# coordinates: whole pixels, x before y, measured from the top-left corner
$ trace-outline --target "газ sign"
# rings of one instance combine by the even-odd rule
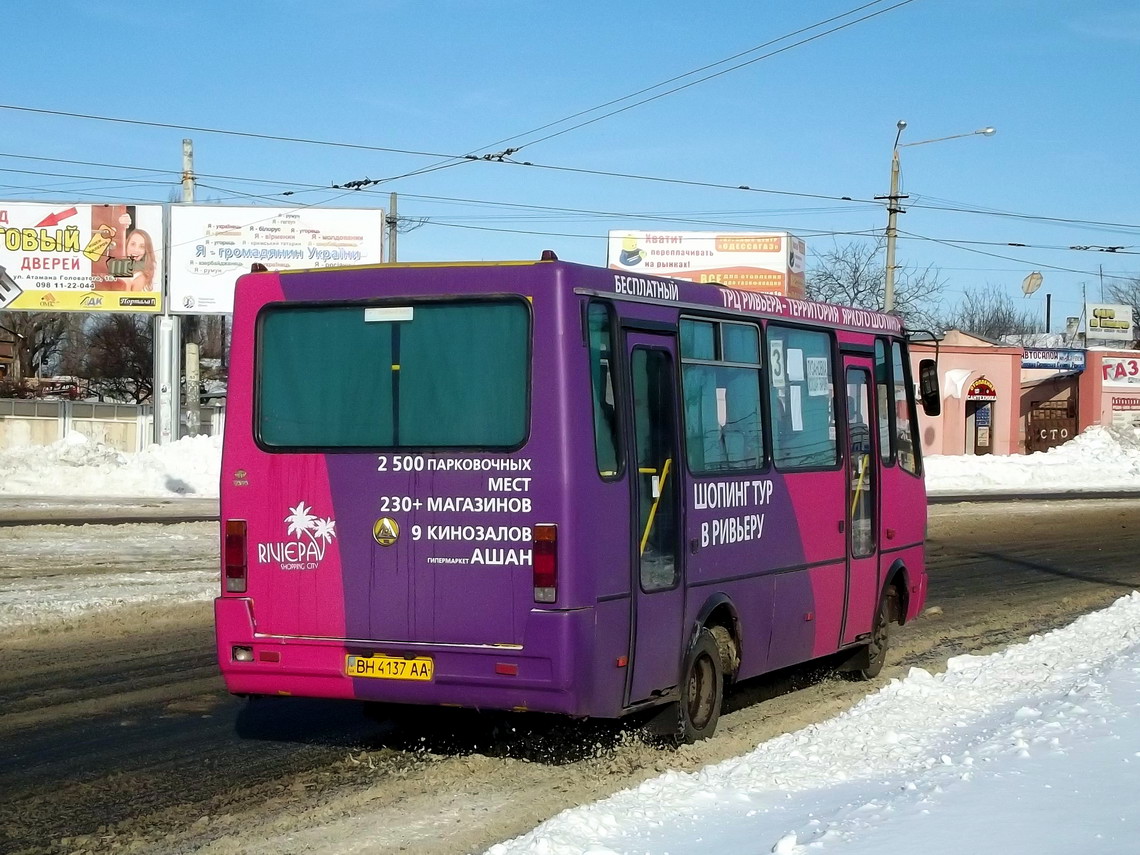
[[[108,205],[83,205],[0,202],[0,309],[35,311],[156,312],[161,310],[163,212],[161,206]]]
[[[1105,356],[1101,363],[1102,379],[1105,386],[1122,386],[1140,388],[1140,357],[1118,358]]]

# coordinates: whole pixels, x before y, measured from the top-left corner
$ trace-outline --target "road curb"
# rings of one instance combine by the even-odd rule
[[[1065,492],[1005,492],[958,494],[927,494],[928,504],[976,503],[989,502],[995,503],[1105,499],[1140,499],[1140,491],[1067,491]]]

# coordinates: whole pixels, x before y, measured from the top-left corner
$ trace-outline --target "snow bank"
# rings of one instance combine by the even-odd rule
[[[81,497],[217,497],[220,465],[220,438],[202,436],[186,438],[166,446],[152,445],[138,454],[125,454],[73,431],[66,438],[48,446],[24,446],[0,451],[0,494]]]
[[[217,497],[221,454],[220,438],[204,437],[186,438],[166,446],[153,445],[139,454],[124,454],[75,432],[50,446],[16,448],[0,452],[0,494],[23,495],[97,497]],[[995,492],[1080,492],[1140,489],[1140,428],[1119,429],[1094,426],[1060,447],[1026,456],[931,456],[926,458],[927,488],[932,495]]]
[[[1120,800],[1135,781],[1126,765],[1140,757],[1140,721],[1134,709],[1140,687],[1140,594],[1132,593],[1105,610],[1081,618],[1069,626],[989,656],[966,655],[949,659],[946,672],[936,676],[916,667],[838,717],[762,744],[750,753],[691,773],[669,772],[602,801],[566,811],[519,838],[493,846],[487,855],[547,855],[641,853],[771,852],[790,855],[837,851],[855,855],[919,849],[931,853],[990,852],[1135,852],[1134,799]],[[1000,803],[1001,822],[978,822],[978,814],[991,818]],[[1027,794],[1023,803],[1010,796],[1015,790]]]
[[[925,458],[927,489],[931,495],[994,492],[1079,492],[1125,490],[1140,490],[1140,428],[1111,428],[1092,426],[1065,444],[1049,450],[1028,455],[943,456],[932,455]]]

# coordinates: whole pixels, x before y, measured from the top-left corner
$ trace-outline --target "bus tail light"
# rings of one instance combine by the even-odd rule
[[[225,591],[229,593],[245,593],[247,588],[246,520],[227,520],[225,530],[224,554],[225,568]]]
[[[532,560],[533,566],[534,601],[538,603],[555,603],[557,593],[557,526],[553,524],[539,524],[534,527]]]

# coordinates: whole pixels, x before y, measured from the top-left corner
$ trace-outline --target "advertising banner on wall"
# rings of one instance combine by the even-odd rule
[[[1134,338],[1133,325],[1133,311],[1131,306],[1120,304],[1098,304],[1086,303],[1087,338],[1114,341],[1130,341]]]
[[[1069,348],[1027,348],[1023,350],[1021,366],[1024,369],[1051,369],[1059,371],[1084,371],[1086,363],[1086,356],[1084,350]]]
[[[1126,387],[1131,389],[1140,390],[1140,357],[1113,357],[1105,356],[1102,360],[1101,367],[1103,385],[1107,387]]]
[[[176,205],[171,208],[170,237],[170,311],[178,314],[231,314],[236,279],[258,262],[273,271],[381,263],[386,213],[380,209],[360,209],[187,206]]]
[[[32,311],[157,312],[161,310],[163,210],[161,205],[136,205],[0,202],[0,309]]]
[[[702,283],[715,283],[736,289],[767,292],[798,298],[803,298],[805,287],[806,246],[802,240],[785,232],[767,233],[625,231],[609,231],[608,242],[608,264],[610,268]]]

